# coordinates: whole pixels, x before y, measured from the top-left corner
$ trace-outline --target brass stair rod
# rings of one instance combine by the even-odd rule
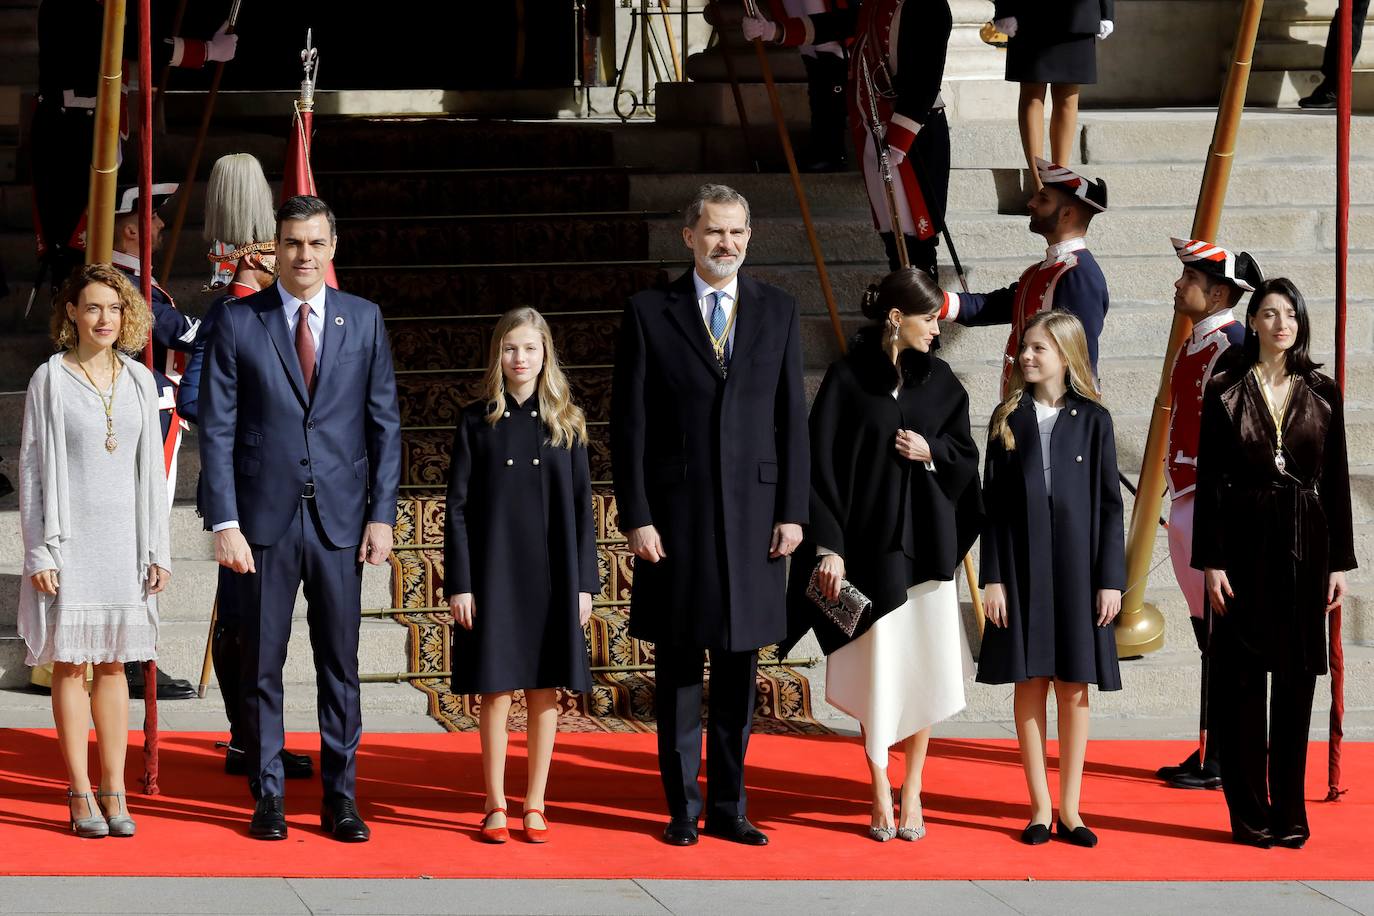
[[[430,672],[405,671],[392,673],[366,673],[358,675],[360,683],[400,683],[404,681],[451,678],[453,673],[448,671]],[[805,658],[791,658],[775,661],[758,661],[758,667],[814,667],[821,659],[815,656]],[[629,673],[651,671],[655,668],[653,664],[638,664],[636,665],[601,666],[591,666],[590,670],[594,673]],[[708,661],[705,667],[709,670],[710,665]]]

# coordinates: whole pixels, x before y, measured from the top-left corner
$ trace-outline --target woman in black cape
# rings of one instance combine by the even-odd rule
[[[1082,822],[1079,805],[1089,726],[1089,683],[1103,690],[1120,690],[1121,684],[1112,622],[1119,611],[1125,577],[1123,515],[1112,420],[1097,394],[1082,323],[1068,311],[1054,310],[1036,315],[1026,326],[1006,398],[994,412],[989,429],[984,487],[988,510],[980,548],[985,613],[989,622],[980,650],[979,682],[1014,685],[1014,715],[1032,815],[1021,839],[1034,846],[1049,840],[1052,805],[1046,770],[1047,692],[1054,685],[1059,733],[1059,838],[1089,848],[1098,838]]]
[[[890,274],[865,298],[864,313],[875,323],[858,334],[848,354],[830,366],[809,416],[812,461],[811,524],[790,568],[789,609],[795,635],[812,627],[827,657],[827,700],[861,721],[872,784],[871,836],[881,842],[895,836],[915,841],[925,834],[920,797],[922,772],[931,726],[964,708],[964,680],[972,674],[972,663],[959,609],[955,573],[980,528],[982,507],[976,446],[970,431],[967,393],[947,364],[929,352],[939,332],[937,317],[945,296],[924,271],[906,267]],[[814,570],[820,591],[833,598],[845,579],[873,602],[850,636],[805,594]],[[902,822],[894,828],[893,791],[887,776],[888,748],[903,741],[907,765],[900,798]]]
[[[1310,834],[1303,793],[1315,677],[1328,673],[1326,615],[1341,604],[1347,592],[1346,570],[1355,568],[1350,488],[1341,389],[1309,357],[1310,324],[1304,298],[1290,280],[1277,277],[1258,286],[1248,304],[1246,336],[1238,359],[1211,380],[1204,398],[1191,564],[1203,571],[1214,620],[1210,648],[1216,661],[1212,676],[1221,678],[1221,772],[1234,840],[1250,845],[1301,848]]]

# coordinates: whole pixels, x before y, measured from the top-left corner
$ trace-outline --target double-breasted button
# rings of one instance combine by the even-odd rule
[[[510,458],[508,458],[505,463],[507,467],[512,466],[513,466],[514,462],[514,460]]]
[[[308,466],[308,459],[302,457],[299,461],[300,466]]]
[[[532,460],[532,465],[535,466],[539,466],[540,464],[540,459],[536,458]]]
[[[1080,463],[1084,460],[1083,459],[1082,455],[1078,455],[1077,457],[1076,455],[1076,462]]]
[[[505,418],[509,418],[510,416],[510,411],[508,411],[510,410],[504,411],[503,416]]]
[[[530,414],[532,418],[537,418],[538,416],[538,411],[536,410],[531,410]]]
[[[1076,416],[1078,412],[1076,408],[1074,408],[1070,410],[1070,415],[1072,416]]]

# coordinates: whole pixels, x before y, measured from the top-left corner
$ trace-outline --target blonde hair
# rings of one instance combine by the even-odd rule
[[[225,155],[216,161],[209,176],[206,194],[206,212],[203,234],[207,241],[220,241],[235,249],[257,242],[265,242],[276,238],[276,225],[272,191],[260,162],[247,152]]]
[[[50,338],[58,350],[74,349],[78,343],[75,322],[68,316],[66,308],[69,303],[76,305],[87,285],[102,284],[115,292],[122,307],[120,331],[114,347],[132,356],[141,355],[148,339],[152,321],[151,310],[141,294],[133,285],[123,271],[109,264],[87,264],[73,271],[52,301],[52,312],[50,320]]]
[[[1043,328],[1065,364],[1066,384],[1069,390],[1094,403],[1102,403],[1091,368],[1085,332],[1080,320],[1070,312],[1057,309],[1035,315],[1026,325],[1019,341],[1018,353],[1032,329]],[[1016,443],[1008,422],[1011,415],[1018,407],[1027,385],[1018,358],[1012,364],[1007,395],[995,410],[989,423],[989,439],[999,439],[1006,451],[1015,451]]]
[[[505,313],[498,321],[492,335],[489,351],[489,364],[484,377],[483,392],[487,405],[486,421],[494,427],[505,414],[505,380],[501,362],[502,342],[509,333],[521,327],[531,326],[540,334],[544,350],[543,365],[537,380],[537,393],[540,414],[550,434],[550,443],[556,447],[568,447],[588,441],[584,411],[572,402],[570,388],[558,361],[547,321],[536,309],[521,306]]]

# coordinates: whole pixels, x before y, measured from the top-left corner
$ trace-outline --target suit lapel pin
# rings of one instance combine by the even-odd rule
[[[342,326],[344,323],[344,318],[341,316],[336,316],[334,321],[337,326]]]

